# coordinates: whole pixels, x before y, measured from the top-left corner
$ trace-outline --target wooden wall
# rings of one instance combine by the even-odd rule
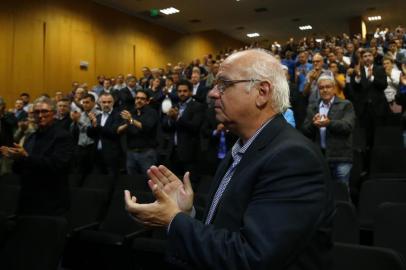
[[[13,102],[20,92],[27,91],[35,96],[41,93],[47,93],[52,95],[58,90],[67,92],[70,88],[71,82],[75,80],[93,85],[97,75],[115,76],[120,73],[134,73],[140,77],[142,66],[158,67],[163,66],[168,62],[176,63],[180,61],[187,63],[193,59],[211,53],[215,53],[225,48],[235,48],[242,47],[242,43],[215,31],[210,31],[188,35],[184,35],[144,21],[88,0],[14,0],[0,2],[0,81],[2,85],[0,93],[8,102]],[[80,69],[79,65],[80,61],[90,62],[87,70]]]

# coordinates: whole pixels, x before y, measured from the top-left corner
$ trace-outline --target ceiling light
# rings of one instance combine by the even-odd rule
[[[255,37],[259,37],[261,35],[258,33],[249,33],[248,32],[247,37],[251,38]]]
[[[179,12],[179,10],[173,7],[169,7],[171,8],[161,9],[160,12],[166,15],[169,15],[174,14]]]
[[[369,19],[367,20],[372,21],[377,21],[381,20],[381,16],[372,16],[367,18]]]
[[[323,38],[316,38],[315,40],[316,42],[321,43],[323,40]]]
[[[307,30],[311,30],[312,28],[312,26],[310,25],[306,25],[304,26],[299,26],[299,29],[303,31]]]

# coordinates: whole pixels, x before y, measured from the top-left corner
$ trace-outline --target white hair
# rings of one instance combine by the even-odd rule
[[[246,69],[248,76],[255,80],[265,81],[266,80],[271,82],[272,92],[271,101],[273,110],[277,113],[282,113],[286,111],[290,106],[290,92],[289,85],[286,78],[285,72],[283,69],[282,65],[269,51],[262,49],[254,49],[250,51],[258,52],[256,58],[251,66]]]
[[[335,86],[335,78],[332,76],[328,74],[322,73],[320,77],[318,78],[317,83],[318,84],[322,81],[329,81],[333,83]]]

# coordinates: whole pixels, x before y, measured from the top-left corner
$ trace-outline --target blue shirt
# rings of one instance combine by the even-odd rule
[[[292,127],[296,127],[295,123],[294,114],[292,110],[288,108],[283,114],[283,115],[285,119]]]
[[[300,73],[297,79],[297,84],[299,92],[303,93],[306,82],[306,78],[309,71],[313,68],[312,64],[308,63],[304,64],[300,64],[296,67],[296,71],[300,71]]]

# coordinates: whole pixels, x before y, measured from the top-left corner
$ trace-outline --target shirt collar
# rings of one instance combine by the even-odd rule
[[[190,102],[191,102],[192,98],[193,97],[189,97],[185,102],[180,102],[179,104],[180,106],[184,106]]]
[[[320,105],[319,103],[319,108],[330,108],[333,103],[335,99],[335,96],[333,96],[333,98],[328,102],[330,103],[326,104],[321,100]]]
[[[231,153],[234,160],[236,159],[237,155],[242,156],[247,150],[256,138],[261,132],[264,128],[270,122],[274,119],[274,116],[268,120],[255,132],[253,136],[250,137],[248,141],[244,144],[242,144],[242,142],[241,138],[237,140],[237,141],[232,148]]]
[[[112,113],[113,109],[108,112],[104,112],[103,110],[103,115],[110,115]]]

